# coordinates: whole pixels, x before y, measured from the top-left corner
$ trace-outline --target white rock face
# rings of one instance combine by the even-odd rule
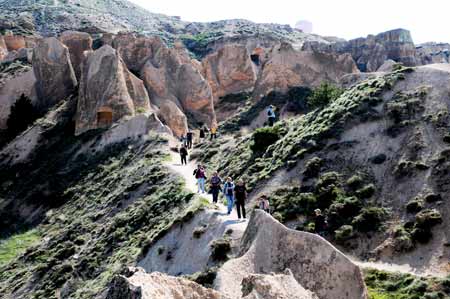
[[[288,269],[282,274],[252,274],[244,278],[242,282],[243,299],[258,299],[262,298],[267,299],[319,299],[316,295],[310,291],[304,289],[295,279],[291,271]]]
[[[183,278],[167,276],[169,275],[156,272],[148,274],[141,268],[131,269],[134,273],[128,278],[121,276],[117,276],[114,280],[105,299],[180,299],[184,298],[195,299],[229,299],[226,297],[214,290],[205,288],[198,284],[189,280]]]
[[[268,214],[259,210],[255,210],[251,218],[241,242],[242,253],[241,257],[227,261],[219,270],[215,282],[215,289],[234,299],[240,298],[244,295],[240,286],[245,277],[252,274],[277,273],[284,272],[287,268],[291,269],[294,277],[302,287],[313,292],[321,299],[366,299],[368,295],[360,269],[343,254],[324,239],[317,235],[293,230],[287,228],[278,222]]]

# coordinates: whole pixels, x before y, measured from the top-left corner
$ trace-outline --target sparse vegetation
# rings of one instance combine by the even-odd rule
[[[307,101],[309,106],[315,108],[319,107],[323,107],[331,103],[341,96],[344,91],[340,88],[328,82],[324,82],[318,87],[313,90],[312,94],[308,97]]]
[[[219,239],[215,240],[211,243],[211,247],[212,251],[211,252],[211,256],[212,260],[220,262],[228,259],[228,254],[231,250],[231,242],[229,238],[224,237],[224,238]]]
[[[447,279],[417,277],[410,274],[394,273],[371,269],[364,270],[365,281],[369,292],[369,299],[414,299],[433,298],[444,299],[450,297],[450,290],[446,285]]]

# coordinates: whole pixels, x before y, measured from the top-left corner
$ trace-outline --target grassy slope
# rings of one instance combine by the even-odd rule
[[[8,238],[4,240],[0,241],[0,267],[1,267],[9,263],[16,258],[25,252],[27,248],[37,243],[41,239],[39,234],[37,230],[30,230],[22,233],[19,233]]]

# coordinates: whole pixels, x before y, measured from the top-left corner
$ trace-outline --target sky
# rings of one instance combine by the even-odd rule
[[[209,0],[129,0],[153,12],[182,17],[184,21],[214,21],[226,19],[246,19],[260,23],[274,23],[294,25],[298,20],[307,20],[313,23],[313,33],[325,36],[336,36],[347,39],[367,36],[369,34],[375,34],[392,29],[403,28],[411,31],[413,39],[416,44],[430,41],[445,42],[450,42],[450,0],[350,0],[250,0],[225,0],[219,1]]]

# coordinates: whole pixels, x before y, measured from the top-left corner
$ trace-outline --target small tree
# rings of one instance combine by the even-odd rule
[[[343,89],[340,88],[334,85],[327,82],[324,82],[318,87],[313,90],[312,94],[308,97],[307,101],[309,106],[312,108],[319,107],[323,107],[327,105],[335,100],[343,93]]]
[[[35,109],[32,104],[30,99],[23,94],[22,94],[18,100],[11,106],[11,110],[9,116],[7,120],[7,136],[10,140],[28,128],[28,126],[32,124],[37,118],[37,114]]]

